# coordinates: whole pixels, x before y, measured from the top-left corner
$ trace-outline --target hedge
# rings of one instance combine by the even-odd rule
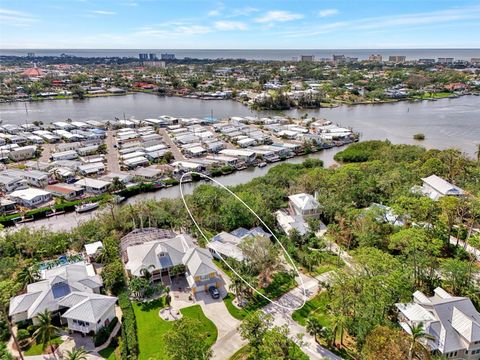
[[[121,354],[122,360],[136,360],[138,357],[138,342],[136,325],[136,321],[134,311],[126,290],[118,294],[118,302],[123,314],[122,317],[122,345]]]
[[[102,345],[107,341],[118,322],[118,318],[114,317],[110,323],[102,328],[95,334],[94,339],[93,338],[95,347]]]

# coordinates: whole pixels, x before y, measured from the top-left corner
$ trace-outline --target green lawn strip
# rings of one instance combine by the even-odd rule
[[[31,346],[23,354],[27,356],[40,355],[44,353],[43,349],[43,345],[41,343],[37,344],[36,342],[33,342]],[[64,342],[63,341],[60,337],[56,337],[51,340],[51,343],[59,345]],[[45,349],[45,351],[49,351],[49,344]]]
[[[163,340],[163,335],[172,328],[173,322],[163,320],[159,316],[159,312],[165,305],[163,298],[146,304],[138,303],[133,304],[137,325],[137,332],[139,348],[139,360],[145,360],[154,359],[158,360],[169,359],[164,350],[166,346]],[[215,342],[218,334],[215,326],[203,313],[199,305],[195,305],[187,308],[181,309],[182,314],[186,317],[195,318],[201,322],[203,331],[207,334],[207,341],[210,346]]]
[[[116,358],[115,353],[116,348],[110,346],[98,352],[104,358],[108,360],[117,360],[117,356]]]
[[[205,315],[202,310],[200,305],[194,305],[180,310],[184,317],[197,319],[201,324],[201,332],[206,334],[207,340],[208,345],[213,345],[217,339],[218,333],[217,329],[214,323],[209,319]]]
[[[239,308],[232,303],[235,298],[234,294],[230,293],[228,293],[226,297],[223,300],[229,312],[234,318],[238,320],[242,320],[248,315],[248,311],[244,309]]]
[[[327,311],[328,298],[326,292],[321,292],[313,298],[307,301],[304,306],[300,309],[294,311],[292,315],[292,319],[299,323],[300,325],[305,326],[306,322],[309,317],[313,317],[317,318],[320,322],[322,326],[326,327],[330,327],[330,320]]]

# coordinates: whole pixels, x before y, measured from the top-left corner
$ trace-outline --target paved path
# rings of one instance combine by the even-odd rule
[[[107,133],[106,141],[107,151],[106,157],[107,163],[107,168],[108,172],[112,172],[116,173],[120,172],[119,155],[117,150],[114,146],[116,142],[114,137],[113,136],[113,130],[108,128]]]
[[[41,155],[39,159],[40,162],[50,162],[50,158],[53,151],[55,147],[55,144],[46,143],[41,145],[42,149],[43,149]]]
[[[173,155],[176,161],[181,161],[186,159],[177,146],[172,140],[167,132],[164,128],[160,128],[159,131],[163,138],[165,143],[169,146],[169,150]]]
[[[304,344],[301,348],[303,352],[308,355],[310,359],[326,359],[341,360],[342,358],[334,354],[317,343],[312,335],[307,334],[305,328],[293,320],[292,317],[293,310],[283,308],[273,304],[269,304],[263,308],[264,313],[273,314],[274,325],[281,326],[287,324],[290,332],[289,337],[295,342],[298,334],[304,334],[302,340]],[[302,287],[297,287],[292,290],[278,299],[277,302],[288,307],[298,307],[302,305],[304,296]],[[313,278],[302,274],[302,278],[306,289],[307,298],[310,298],[317,294],[319,289],[319,281],[324,281],[328,279],[328,274],[323,274],[317,278]]]
[[[464,241],[460,239],[458,239],[452,236],[450,236],[450,244],[457,246],[457,245],[463,248],[464,248],[464,250],[471,254],[475,256],[477,261],[480,261],[480,251],[477,249],[471,246]]]

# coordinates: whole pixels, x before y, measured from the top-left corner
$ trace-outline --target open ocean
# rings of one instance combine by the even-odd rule
[[[480,49],[298,49],[288,50],[280,49],[276,50],[270,49],[266,50],[222,49],[210,49],[206,50],[200,49],[0,49],[0,55],[25,56],[32,51],[37,56],[57,56],[64,54],[82,57],[138,57],[138,53],[156,53],[160,59],[160,53],[174,53],[179,60],[187,57],[201,59],[217,59],[221,58],[228,59],[269,60],[288,60],[297,59],[302,55],[314,55],[316,59],[325,58],[331,58],[333,54],[342,54],[349,57],[356,57],[360,59],[367,59],[370,54],[381,54],[385,60],[391,55],[405,55],[409,61],[424,58],[452,57],[456,60],[469,60],[473,57],[480,57]]]

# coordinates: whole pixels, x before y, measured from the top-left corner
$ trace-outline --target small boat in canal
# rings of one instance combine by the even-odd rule
[[[266,162],[260,162],[258,165],[258,167],[262,168],[268,165],[267,164]]]
[[[99,207],[99,203],[95,202],[91,203],[87,203],[75,206],[75,210],[77,213],[81,213],[90,211],[95,209]]]

